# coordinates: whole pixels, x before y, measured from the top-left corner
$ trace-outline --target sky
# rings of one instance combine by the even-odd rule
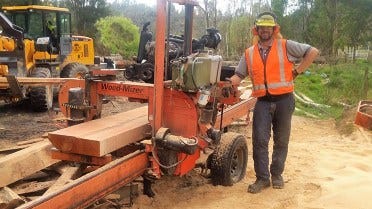
[[[217,0],[217,7],[220,11],[224,12],[227,10],[228,4],[231,1],[227,0]],[[138,3],[142,3],[149,6],[155,6],[157,2],[157,0],[131,0]],[[288,3],[289,7],[286,12],[289,13],[293,12],[294,8],[295,10],[296,8],[297,7],[293,6],[295,2],[298,2],[295,0],[288,0]],[[262,0],[261,2],[262,4],[271,2],[268,0]],[[203,6],[203,0],[195,0],[200,3],[199,4]],[[260,0],[245,0],[249,2],[253,1],[255,3],[256,3]],[[174,4],[176,5],[176,8],[182,8],[182,6],[177,6],[179,4]],[[108,0],[109,2],[115,0]]]
[[[133,0],[136,2],[145,4],[151,6],[156,5],[157,0]]]
[[[142,3],[148,5],[148,6],[152,6],[156,5],[157,1],[158,0],[132,0],[138,3]],[[218,0],[217,3],[217,5],[218,9],[223,11],[225,9],[228,2],[229,1],[224,1]],[[198,3],[202,5],[203,0],[197,0]],[[175,4],[176,6],[177,9],[177,4]],[[180,7],[181,9],[181,6]]]
[[[217,0],[217,6],[218,10],[222,11],[222,12],[226,11],[229,1],[230,0]],[[138,3],[140,3],[145,4],[149,6],[155,6],[157,1],[158,0],[131,0]],[[287,13],[289,13],[293,12],[294,9],[297,9],[293,6],[294,2],[298,2],[295,0],[288,0],[288,5],[293,5],[288,8],[287,9]],[[200,3],[199,4],[203,5],[203,1],[201,0],[195,0]],[[258,2],[258,0],[245,0],[248,1]],[[267,2],[271,2],[267,0],[266,1],[262,1],[262,3]],[[114,0],[107,0],[108,2],[112,1],[116,1]],[[179,6],[179,8],[182,8],[182,6]],[[178,7],[176,3],[176,8]],[[117,0],[119,1],[121,0]]]
[[[229,0],[217,0],[217,6],[218,10],[225,11],[226,11]],[[147,5],[152,6],[156,5],[157,1],[158,0],[132,0],[138,3],[142,3]],[[289,13],[293,12],[294,8],[295,9],[297,8],[293,6],[290,6],[291,7],[287,8],[287,11],[285,12]],[[297,1],[293,0],[289,0],[288,3],[288,5],[292,5]],[[195,0],[201,4],[202,6],[203,2],[202,0]],[[252,1],[256,2],[259,0],[246,0],[248,1]],[[181,8],[181,7],[182,6],[178,7]],[[269,2],[268,0],[267,2]],[[175,5],[177,5],[176,3]],[[176,7],[177,9],[177,6]]]

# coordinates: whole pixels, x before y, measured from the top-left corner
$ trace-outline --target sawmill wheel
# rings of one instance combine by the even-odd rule
[[[79,63],[70,63],[66,65],[61,72],[60,75],[61,78],[77,78],[81,79],[85,78],[86,74],[89,73],[89,69],[84,65]]]
[[[221,143],[216,149],[209,157],[208,161],[208,166],[211,171],[211,175],[212,183],[215,185],[231,186],[239,181],[244,178],[246,171],[248,159],[248,149],[246,140],[244,136],[236,133],[228,132],[222,135]]]
[[[31,105],[31,108],[36,112],[44,112],[51,108],[53,103],[53,87],[49,85],[45,85],[47,86],[43,86],[31,87],[29,91],[29,97]],[[49,69],[47,68],[41,67],[37,67],[31,71],[30,77],[41,78],[51,78],[51,73]]]

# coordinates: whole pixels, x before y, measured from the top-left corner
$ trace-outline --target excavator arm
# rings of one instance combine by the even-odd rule
[[[24,37],[23,29],[22,28],[18,26],[13,24],[4,14],[0,12],[0,25],[2,28],[2,34],[6,36],[15,38],[17,41],[18,46],[22,46],[22,42]]]

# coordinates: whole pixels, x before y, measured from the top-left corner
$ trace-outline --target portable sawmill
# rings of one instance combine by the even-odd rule
[[[206,149],[213,150],[206,163],[214,185],[230,186],[239,181],[245,176],[248,158],[247,142],[243,135],[226,131],[226,127],[234,121],[246,115],[254,107],[255,99],[241,100],[239,91],[221,76],[222,58],[207,51],[200,51],[195,53],[191,52],[193,10],[197,3],[193,0],[157,0],[157,9],[155,49],[154,84],[139,82],[105,80],[107,71],[94,71],[83,80],[69,80],[60,88],[59,101],[62,112],[67,116],[70,127],[49,133],[48,137],[55,148],[52,152],[53,158],[100,167],[66,185],[61,189],[25,204],[20,208],[82,208],[142,176],[144,185],[144,194],[154,196],[151,186],[152,182],[164,175],[183,176],[195,168],[197,161]],[[167,3],[178,3],[185,6],[185,34],[184,55],[171,61],[172,80],[164,79],[166,49],[166,19]],[[148,102],[146,106],[115,115],[101,118],[102,100],[106,96],[118,96],[127,97],[132,101]]]

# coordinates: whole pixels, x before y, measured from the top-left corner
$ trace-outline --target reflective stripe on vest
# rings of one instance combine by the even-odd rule
[[[267,57],[266,65],[260,56],[258,44],[251,47],[246,50],[245,55],[247,65],[247,69],[252,81],[253,87],[252,96],[257,97],[265,96],[267,91],[273,95],[278,95],[293,92],[293,80],[292,75],[293,63],[289,61],[287,57],[286,46],[286,40],[282,39],[275,39]],[[266,79],[265,76],[265,69],[266,71]],[[266,80],[266,86],[264,85]]]

